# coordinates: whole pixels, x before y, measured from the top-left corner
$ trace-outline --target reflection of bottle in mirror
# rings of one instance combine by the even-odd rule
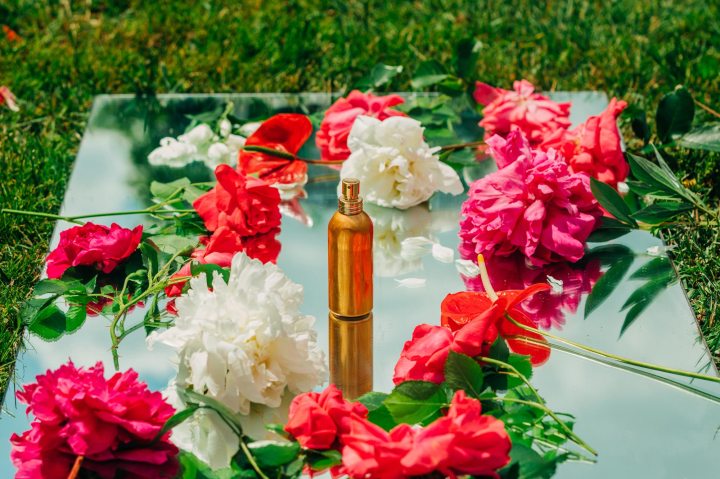
[[[330,380],[343,391],[346,397],[354,399],[372,389],[373,363],[373,259],[372,255],[373,235],[372,221],[363,210],[362,200],[359,196],[359,180],[347,178],[342,180],[341,195],[338,202],[338,210],[328,224],[329,337]]]

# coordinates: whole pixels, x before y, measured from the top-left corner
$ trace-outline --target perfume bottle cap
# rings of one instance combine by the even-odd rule
[[[343,178],[341,184],[341,195],[338,200],[338,209],[342,214],[349,215],[355,215],[360,213],[363,211],[362,204],[362,200],[359,195],[360,189],[360,181],[355,178]]]

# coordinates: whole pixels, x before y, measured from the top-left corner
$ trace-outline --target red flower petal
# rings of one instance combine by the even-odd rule
[[[308,140],[312,133],[312,125],[310,121],[305,115],[297,114],[278,114],[265,121],[246,141],[245,146],[259,146],[272,149],[295,156],[304,143]],[[307,172],[307,166],[305,162],[296,159],[292,160],[281,158],[260,152],[240,151],[239,158],[239,168],[247,175],[257,174],[262,179],[271,184],[277,183],[288,184],[304,182]]]

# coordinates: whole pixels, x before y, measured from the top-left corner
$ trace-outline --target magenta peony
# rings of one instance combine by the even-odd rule
[[[164,424],[176,412],[164,400],[159,392],[151,392],[134,371],[114,374],[108,381],[104,377],[104,370],[101,362],[90,368],[77,368],[70,362],[37,378],[37,382],[26,386],[16,394],[19,401],[28,405],[27,412],[36,415],[30,429],[21,435],[13,434],[11,460],[18,469],[16,478],[29,479],[66,478],[80,455],[82,468],[93,472],[102,479],[122,478],[173,478],[179,469],[176,457],[178,450],[169,440],[169,433],[154,441]]]
[[[58,245],[48,256],[46,261],[48,278],[59,279],[68,268],[78,266],[91,266],[105,273],[110,273],[124,260],[137,250],[142,237],[143,226],[138,226],[131,230],[121,227],[114,223],[109,227],[88,222],[81,226],[75,226],[60,233],[60,240]]]
[[[344,160],[349,157],[350,151],[347,143],[349,135],[356,118],[360,116],[370,116],[382,120],[392,116],[406,116],[403,113],[390,108],[404,102],[403,98],[397,95],[377,96],[370,93],[363,93],[355,89],[347,97],[338,99],[326,112],[319,130],[316,135],[316,143],[321,152],[321,159],[326,160]]]
[[[562,260],[577,261],[584,255],[584,243],[597,224],[602,212],[590,189],[589,177],[582,174],[572,174],[565,163],[557,160],[555,151],[542,152],[531,148],[527,139],[518,131],[514,131],[505,139],[495,136],[487,140],[490,154],[497,162],[499,170],[474,182],[462,207],[463,218],[460,223],[461,251],[462,257],[473,257],[478,254],[507,256],[519,250],[536,266]]]
[[[569,119],[570,103],[558,103],[539,93],[534,93],[534,87],[527,79],[513,82],[513,90],[506,90],[494,87],[477,81],[474,97],[478,103],[485,106],[483,110],[483,118],[479,124],[484,128],[486,139],[496,134],[505,137],[514,129],[518,129],[523,132],[533,146],[539,144],[555,131],[567,129],[571,124]]]
[[[617,124],[617,118],[626,107],[627,103],[613,98],[607,108],[600,115],[592,116],[585,122],[571,131],[559,130],[544,140],[538,147],[546,151],[552,148],[556,149],[564,158],[570,167],[571,171],[576,173],[583,172],[617,189],[617,183],[625,180],[629,172],[629,166],[623,154],[621,143],[621,137]]]

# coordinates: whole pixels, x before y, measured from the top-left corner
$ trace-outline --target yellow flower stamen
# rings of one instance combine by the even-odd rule
[[[478,266],[480,271],[480,275],[483,286],[488,296],[493,302],[497,301],[498,297],[491,284],[484,258],[482,254],[478,254]]]

